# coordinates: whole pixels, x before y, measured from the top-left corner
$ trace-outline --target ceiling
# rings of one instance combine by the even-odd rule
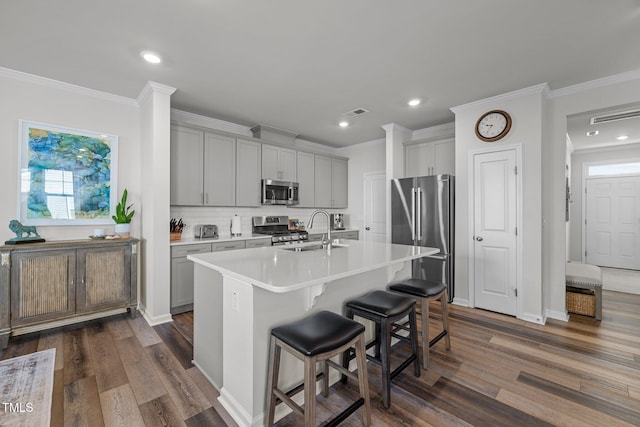
[[[589,111],[567,117],[567,130],[574,150],[580,150],[596,148],[611,147],[618,145],[622,145],[640,143],[640,102],[635,104],[622,105],[602,110]],[[591,119],[594,117],[606,116],[633,111],[637,111],[637,117],[596,124],[591,125]],[[587,135],[587,132],[597,131],[597,135]],[[627,136],[627,140],[617,140],[621,136]]]
[[[264,124],[298,133],[302,139],[338,147],[385,137],[381,125],[395,123],[414,130],[450,122],[455,118],[448,108],[545,82],[555,89],[640,68],[640,0],[599,1],[595,0],[461,0],[457,1],[431,0],[325,0],[312,2],[296,0],[114,0],[107,1],[65,0],[54,1],[24,0],[2,2],[0,9],[0,66],[135,99],[149,79],[177,88],[171,100],[174,108],[248,126]],[[343,114],[360,107],[370,111],[351,120],[351,126],[342,129],[337,125]],[[141,50],[155,50],[164,60],[155,66],[141,61]],[[406,102],[415,96],[425,101],[417,107],[410,108]]]

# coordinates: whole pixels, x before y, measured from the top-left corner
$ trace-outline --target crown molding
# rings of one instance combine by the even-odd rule
[[[175,92],[177,89],[163,84],[152,81],[148,81],[138,96],[136,101],[138,105],[142,105],[152,93],[157,93],[169,96]]]
[[[209,117],[171,108],[171,121],[183,124],[188,124],[210,128],[232,133],[249,136],[252,137],[252,133],[250,127]]]
[[[0,76],[1,76],[24,82],[36,84],[58,90],[62,90],[111,102],[115,102],[129,106],[138,107],[138,103],[135,99],[96,90],[56,80],[22,72],[6,68],[0,67]]]
[[[484,99],[465,104],[459,106],[451,107],[450,110],[455,114],[475,107],[498,103],[502,101],[509,101],[520,97],[537,94],[544,94],[548,93],[549,87],[547,83],[543,83],[514,91]]]
[[[554,90],[550,90],[549,94],[549,98],[557,98],[569,95],[596,89],[607,86],[631,81],[640,79],[640,69],[630,71],[601,78]]]

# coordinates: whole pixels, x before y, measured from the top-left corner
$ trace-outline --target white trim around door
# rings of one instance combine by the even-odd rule
[[[521,228],[522,220],[522,148],[520,144],[470,151],[469,156],[469,188],[468,195],[469,211],[468,222],[469,238],[468,247],[469,307],[488,308],[486,309],[513,315],[520,318],[523,312],[522,269],[522,232]],[[476,220],[475,216],[476,208],[476,192],[478,183],[476,183],[476,160],[482,156],[487,157],[495,154],[498,158],[502,154],[513,159],[509,162],[514,162],[513,171],[509,171],[515,182],[511,183],[515,188],[515,224],[510,224],[514,235],[513,247],[516,253],[511,259],[515,259],[515,272],[509,275],[511,281],[516,283],[508,284],[515,296],[515,311],[512,305],[503,311],[499,305],[480,306],[476,297],[476,288],[480,283],[476,277],[476,252],[479,240],[477,238],[482,236],[476,235]]]

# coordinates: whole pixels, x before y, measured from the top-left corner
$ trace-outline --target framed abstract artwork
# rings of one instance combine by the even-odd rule
[[[42,226],[53,225],[112,224],[111,216],[115,210],[117,193],[117,159],[118,137],[101,133],[68,128],[47,124],[19,120],[20,145],[19,158],[19,196],[18,205],[20,221],[24,224]]]

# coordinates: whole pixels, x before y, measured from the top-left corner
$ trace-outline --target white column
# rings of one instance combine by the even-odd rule
[[[392,228],[391,219],[391,186],[390,184],[392,179],[405,177],[404,162],[404,147],[403,143],[412,139],[413,131],[397,124],[392,123],[382,126],[386,133],[386,216],[387,220],[386,225],[386,230],[387,242],[391,241]]]
[[[140,110],[141,166],[141,205],[139,209],[141,216],[142,256],[141,306],[145,319],[152,325],[171,321],[170,308],[170,253],[169,238],[170,200],[169,196],[170,180],[170,96],[177,89],[154,82],[148,82],[137,99]]]

